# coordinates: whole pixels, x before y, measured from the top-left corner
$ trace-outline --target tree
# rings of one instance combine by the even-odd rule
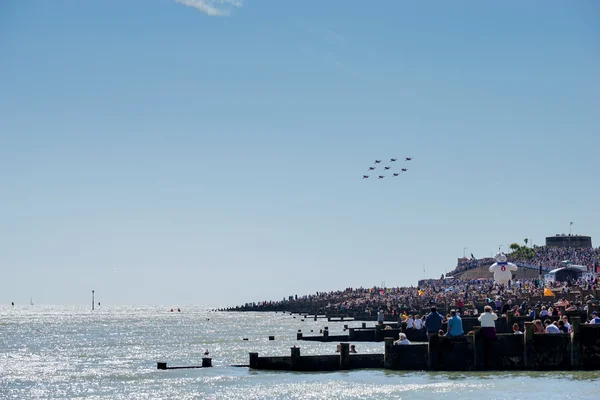
[[[526,247],[528,243],[528,238],[525,238],[524,240]]]
[[[509,246],[512,252],[510,254],[510,258],[514,260],[528,260],[532,259],[535,255],[535,248],[530,248],[526,246],[521,246],[516,243],[514,243]]]

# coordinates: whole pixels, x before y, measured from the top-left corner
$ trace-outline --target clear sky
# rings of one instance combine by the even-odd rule
[[[527,237],[542,245],[545,236],[566,232],[573,220],[573,232],[592,236],[595,246],[600,245],[600,3],[596,1],[332,1],[220,0],[3,0],[0,9],[0,304],[21,303],[78,304],[87,303],[92,289],[104,304],[234,304],[349,287],[412,285],[425,275],[433,278],[453,268],[464,250],[480,258]],[[398,177],[360,179],[374,160],[393,158],[409,170]]]

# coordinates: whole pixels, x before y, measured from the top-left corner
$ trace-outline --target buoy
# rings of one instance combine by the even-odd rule
[[[170,309],[170,312],[174,312],[174,310],[172,309]]]
[[[269,340],[271,341],[276,339],[275,338],[274,336],[269,336]]]

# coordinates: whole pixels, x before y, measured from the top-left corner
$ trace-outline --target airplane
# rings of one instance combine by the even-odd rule
[[[371,170],[375,170],[375,167],[369,167],[370,172]]]
[[[397,161],[397,158],[392,158],[391,157],[390,162],[394,162]]]
[[[375,160],[375,164],[381,163],[382,160]]]
[[[408,157],[404,160],[407,161],[413,160],[412,159],[412,157]]]
[[[378,179],[382,179],[386,176],[381,175],[380,176],[379,174]]]
[[[399,173],[394,173],[393,176],[395,177],[399,176]]]
[[[384,167],[385,170],[388,170],[392,167],[387,166]]]
[[[365,179],[369,178],[369,175],[363,175],[363,179]]]
[[[402,171],[405,172],[408,170],[406,168],[402,168]]]

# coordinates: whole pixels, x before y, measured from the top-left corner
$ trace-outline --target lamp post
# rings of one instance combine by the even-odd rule
[[[466,254],[465,253],[467,249],[467,247],[464,247],[463,252],[463,258],[466,258]]]

